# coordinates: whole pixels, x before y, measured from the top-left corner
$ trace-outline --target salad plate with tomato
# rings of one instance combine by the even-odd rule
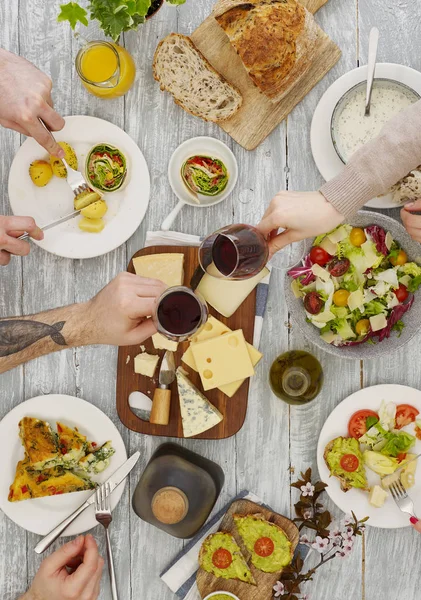
[[[303,261],[288,271],[285,282],[287,303],[293,320],[311,341],[327,352],[346,358],[362,359],[381,356],[406,344],[416,332],[421,322],[421,302],[416,298],[421,282],[421,273],[419,245],[410,238],[403,226],[389,217],[365,211],[358,214],[351,224],[342,224],[334,230],[307,242],[306,252]]]
[[[416,513],[421,513],[421,467],[415,457],[421,453],[421,391],[402,385],[385,384],[362,389],[345,399],[332,412],[325,423],[319,437],[317,456],[320,477],[328,486],[326,490],[330,497],[341,510],[349,514],[353,511],[359,518],[369,517],[368,524],[375,527],[394,528],[409,526],[409,517],[398,509],[388,489],[393,481],[400,480],[413,500]]]

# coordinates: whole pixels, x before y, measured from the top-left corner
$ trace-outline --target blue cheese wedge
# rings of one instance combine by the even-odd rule
[[[208,430],[215,426],[223,420],[223,416],[192,383],[179,367],[176,373],[177,379],[180,407],[184,437],[190,437],[195,436]]]

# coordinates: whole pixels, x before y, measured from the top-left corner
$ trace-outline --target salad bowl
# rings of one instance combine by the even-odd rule
[[[308,321],[302,298],[296,298],[291,288],[292,279],[287,273],[284,280],[286,301],[293,324],[299,328],[309,341],[328,353],[344,358],[358,360],[376,358],[398,350],[404,346],[419,330],[421,326],[421,292],[415,292],[412,306],[402,317],[405,326],[401,332],[392,331],[389,337],[380,342],[375,339],[370,342],[338,346],[328,343],[320,337],[320,330]],[[412,261],[421,265],[421,247],[419,243],[413,241],[402,225],[390,217],[377,213],[363,210],[348,222],[354,227],[364,228],[375,225],[390,233],[394,240],[399,243],[408,256],[408,261]],[[315,240],[311,239],[305,241],[305,256],[308,256]]]

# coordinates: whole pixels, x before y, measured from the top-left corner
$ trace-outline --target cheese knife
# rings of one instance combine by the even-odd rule
[[[80,507],[58,525],[37,544],[34,550],[37,554],[41,554],[51,546],[51,545],[64,531],[81,513],[91,505],[95,504],[96,492],[94,492]],[[104,483],[109,484],[109,491],[107,496],[111,494],[126,478],[136,464],[140,456],[140,452],[138,450],[116,470]]]
[[[159,387],[156,388],[154,393],[150,418],[150,424],[168,425],[169,421],[171,398],[171,391],[169,387],[173,382],[175,378],[175,365],[174,354],[170,351],[166,351],[162,361],[159,376]]]

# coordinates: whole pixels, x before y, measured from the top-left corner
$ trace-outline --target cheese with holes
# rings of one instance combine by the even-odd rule
[[[222,415],[192,383],[179,367],[176,372],[183,431],[184,437],[192,437],[208,430],[220,423],[223,419]]]
[[[134,357],[134,369],[135,373],[150,377],[152,378],[154,376],[155,372],[159,359],[159,355],[151,355],[143,351],[142,353]]]
[[[143,277],[157,279],[163,282],[169,287],[183,285],[184,279],[184,272],[183,268],[184,260],[184,254],[178,253],[163,253],[165,254],[145,255],[133,259],[133,264],[136,274]]]
[[[173,352],[177,351],[178,343],[167,339],[166,337],[159,333],[157,333],[152,336],[152,341],[155,349],[160,350],[168,350]]]
[[[219,387],[254,375],[254,370],[247,347],[242,330],[237,331],[196,343],[191,346],[194,359],[205,391]]]
[[[219,278],[212,275],[212,272],[218,273],[214,265],[209,265],[208,272],[204,275],[197,288],[197,290],[212,307],[222,315],[229,318],[239,307],[254,289],[262,279],[268,275],[269,271],[266,267],[258,274],[250,279],[238,281]]]
[[[210,316],[207,322],[201,331],[191,339],[192,343],[195,343],[232,332],[233,331],[214,317]],[[240,378],[240,380],[218,387],[223,393],[229,397],[232,397],[238,390],[245,380]],[[180,359],[197,373],[197,368],[192,351],[191,346],[189,347]],[[263,355],[255,348],[251,344],[246,343],[249,354],[253,367],[255,367],[261,359]]]

